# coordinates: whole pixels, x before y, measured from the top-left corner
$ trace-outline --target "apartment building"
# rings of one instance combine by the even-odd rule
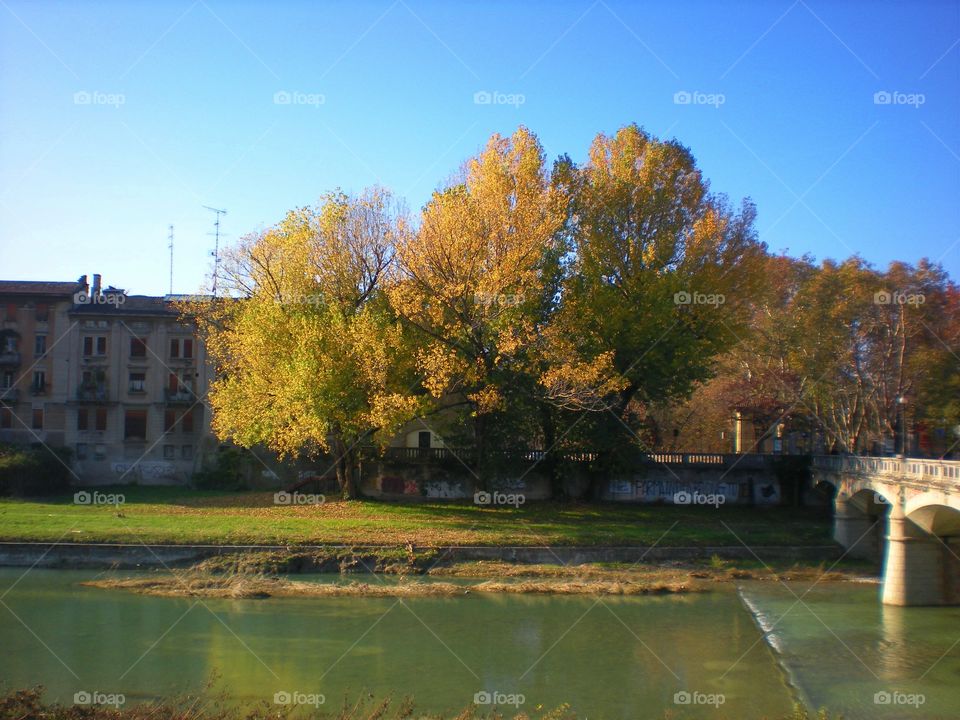
[[[73,452],[74,471],[80,483],[101,484],[120,482],[165,483],[186,482],[216,444],[210,433],[210,409],[204,402],[211,375],[204,348],[189,325],[182,323],[172,297],[128,295],[113,287],[104,288],[97,274],[89,285],[85,275],[74,283],[33,283],[0,281],[0,302],[5,314],[0,336],[3,364],[0,368],[0,441],[68,446]]]

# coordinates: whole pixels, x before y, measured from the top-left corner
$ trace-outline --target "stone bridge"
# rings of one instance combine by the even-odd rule
[[[960,605],[960,462],[893,457],[819,456],[813,459],[812,480],[815,487],[831,490],[835,497],[835,540],[846,548],[849,557],[883,560],[882,602],[893,605]]]

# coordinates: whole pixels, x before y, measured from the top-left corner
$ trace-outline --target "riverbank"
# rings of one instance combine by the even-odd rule
[[[761,562],[732,562],[716,556],[708,561],[631,564],[626,563],[525,565],[498,561],[433,564],[427,568],[414,556],[375,569],[365,565],[369,576],[378,580],[347,580],[347,575],[360,569],[355,564],[340,566],[341,580],[320,582],[295,579],[289,574],[278,574],[304,565],[302,556],[284,557],[276,552],[214,557],[184,570],[169,570],[138,577],[104,577],[82,583],[87,586],[164,597],[216,597],[236,599],[262,599],[272,597],[337,597],[350,596],[403,598],[441,596],[453,597],[481,593],[545,594],[552,595],[624,595],[677,594],[703,592],[718,584],[749,580],[830,582],[851,581],[875,581],[860,564],[830,565],[803,563],[775,563],[776,568]],[[310,567],[322,567],[328,558],[311,558]],[[376,577],[379,573],[398,577]]]
[[[131,707],[71,706],[43,703],[41,696],[42,688],[32,688],[10,692],[0,697],[0,720],[23,720],[28,717],[43,720],[166,720],[281,720],[297,717],[309,717],[318,720],[362,720],[416,718],[420,720],[578,720],[579,716],[565,706],[548,710],[540,709],[513,713],[499,709],[488,712],[473,705],[455,714],[426,714],[416,711],[415,700],[408,698],[398,701],[390,699],[378,700],[362,698],[353,703],[345,703],[340,709],[329,711],[314,710],[305,715],[294,707],[263,703],[252,709],[224,707],[225,703],[219,698],[186,697],[167,702],[145,703]],[[777,719],[764,716],[764,720],[830,720],[831,716],[825,710],[813,715],[798,705],[790,714]],[[661,717],[668,718],[676,716],[668,710]],[[752,720],[742,716],[737,720]],[[718,718],[722,718],[724,713],[717,713]]]
[[[366,500],[313,502],[306,504],[278,504],[272,493],[199,491],[173,487],[110,486],[84,489],[87,494],[76,501],[73,494],[47,498],[0,498],[0,541],[26,542],[218,546],[241,545],[279,546],[296,545],[478,547],[605,547],[664,548],[771,547],[828,546],[832,544],[831,520],[823,510],[773,507],[643,505],[530,502],[520,506],[480,506],[464,501],[433,501],[410,504]],[[112,499],[113,504],[95,504]]]

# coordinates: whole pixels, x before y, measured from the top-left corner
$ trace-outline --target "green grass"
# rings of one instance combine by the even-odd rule
[[[317,506],[274,506],[271,493],[196,491],[179,488],[115,486],[98,488],[103,493],[124,493],[126,502],[118,507],[74,505],[72,495],[38,499],[0,499],[0,540],[39,541],[250,544],[495,545],[598,545],[723,546],[820,545],[831,544],[830,520],[821,511],[781,508],[642,506],[638,505],[530,503],[518,509],[479,507],[469,503],[393,503],[369,501],[336,501]]]

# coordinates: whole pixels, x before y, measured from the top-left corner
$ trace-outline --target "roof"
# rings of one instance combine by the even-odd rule
[[[68,282],[38,281],[0,280],[0,295],[8,294],[23,295],[38,295],[64,297],[71,295],[81,289],[82,285],[76,281]]]
[[[92,316],[115,315],[158,315],[176,317],[180,314],[177,308],[162,297],[138,295],[126,295],[119,293],[103,293],[101,302],[75,303],[70,311],[70,315]]]

